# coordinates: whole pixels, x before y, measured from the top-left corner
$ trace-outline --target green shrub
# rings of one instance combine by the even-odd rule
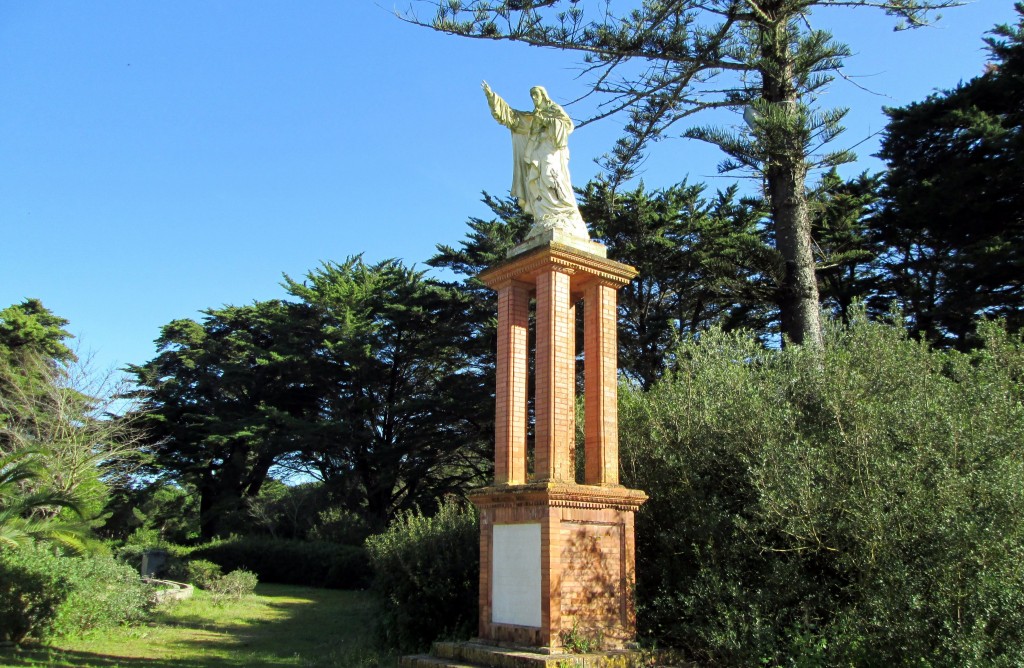
[[[209,589],[212,582],[224,576],[220,566],[210,561],[203,559],[175,559],[167,570],[167,578],[173,581],[192,584],[201,589]]]
[[[249,571],[238,569],[223,576],[210,581],[208,589],[216,601],[236,601],[252,594],[258,582],[257,576]]]
[[[44,638],[52,632],[59,607],[68,595],[70,578],[60,567],[60,559],[48,550],[33,546],[17,548],[0,548],[0,641],[6,640],[19,644],[29,637]]]
[[[149,590],[130,567],[107,556],[60,557],[50,549],[37,546],[0,551],[0,638],[20,643],[30,636],[39,639],[52,635],[75,635],[94,629],[142,621],[149,607]]]
[[[859,315],[850,327],[831,326],[823,352],[796,347],[766,351],[750,338],[712,332],[676,351],[677,372],[647,393],[623,387],[620,404],[623,482],[647,491],[651,498],[637,516],[639,622],[644,632],[667,644],[687,650],[694,659],[724,665],[834,665],[1007,666],[1024,664],[1024,460],[1024,409],[1021,404],[1024,345],[990,323],[980,328],[987,347],[973,354],[936,351],[906,338],[901,327],[868,322]]]
[[[59,635],[74,635],[95,629],[107,628],[119,625],[138,623],[145,618],[150,605],[151,588],[141,582],[139,575],[131,567],[108,556],[61,558],[60,564],[70,580],[68,596],[59,607],[54,626],[54,634]]]
[[[243,537],[216,541],[196,547],[190,553],[190,557],[205,559],[217,564],[225,571],[244,569],[254,572],[262,582],[344,589],[366,588],[370,580],[370,569],[365,550],[356,546],[259,537]]]
[[[382,640],[389,646],[405,650],[420,649],[441,636],[468,637],[476,630],[478,611],[479,535],[478,520],[474,509],[448,498],[440,507],[436,515],[429,517],[410,511],[396,519],[384,533],[368,537],[366,543],[374,573],[373,587],[382,602],[380,621]]]
[[[370,533],[366,521],[360,516],[347,509],[340,507],[331,507],[318,513],[318,522],[309,530],[309,536],[312,540],[323,541],[352,545],[362,544]]]

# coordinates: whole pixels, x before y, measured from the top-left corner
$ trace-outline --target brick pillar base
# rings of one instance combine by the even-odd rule
[[[479,637],[484,640],[558,650],[570,633],[579,634],[605,649],[621,648],[635,638],[635,614],[633,596],[635,577],[635,548],[634,513],[647,498],[643,492],[623,488],[553,483],[537,483],[528,485],[487,487],[471,493],[471,499],[480,511],[481,537],[480,610]],[[527,554],[505,568],[521,569],[530,558],[536,558],[540,573],[540,595],[534,599],[527,595],[518,601],[526,609],[508,611],[509,599],[518,595],[500,580],[516,574],[495,572],[494,537],[506,531],[513,535],[528,535],[533,526],[540,537],[539,545],[529,547],[540,550],[532,557]],[[529,620],[535,613],[539,626]],[[528,576],[521,584],[530,587]]]

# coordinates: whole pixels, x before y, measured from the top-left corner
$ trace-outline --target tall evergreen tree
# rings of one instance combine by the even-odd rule
[[[844,181],[834,169],[823,175],[822,180],[810,195],[813,234],[815,241],[816,270],[823,307],[845,323],[849,322],[851,308],[855,301],[864,301],[873,316],[888,310],[891,299],[882,286],[880,262],[884,249],[874,225],[881,198],[882,175],[863,173],[853,179]]]
[[[23,537],[51,530],[65,532],[72,547],[82,547],[76,540],[85,537],[104,511],[112,488],[121,485],[138,460],[140,441],[131,419],[114,410],[119,388],[115,378],[90,368],[66,345],[71,336],[65,329],[69,321],[52,313],[37,300],[30,299],[0,311],[0,460],[9,463],[9,472],[17,472],[6,487],[8,499],[0,499],[8,529],[16,526]],[[11,504],[9,497],[23,495],[28,505]]]
[[[810,168],[835,166],[853,158],[847,151],[822,152],[822,148],[839,134],[845,110],[817,110],[812,100],[830,83],[850,50],[812,26],[812,11],[834,7],[876,7],[900,19],[902,28],[921,25],[933,9],[960,4],[957,0],[647,0],[615,13],[610,2],[581,2],[577,0],[443,0],[432,4],[437,13],[430,23],[407,14],[406,19],[452,34],[484,39],[507,40],[580,52],[594,78],[593,91],[609,95],[597,119],[625,110],[631,119],[607,164],[613,185],[632,175],[648,144],[665,136],[673,124],[708,109],[727,108],[745,112],[750,131],[735,132],[709,127],[690,129],[683,134],[716,144],[729,156],[722,169],[747,168],[763,176],[775,243],[785,262],[780,302],[782,331],[792,342],[821,345],[821,331],[806,181]]]
[[[670,354],[680,340],[699,337],[700,332],[716,324],[726,330],[748,328],[767,335],[777,321],[776,299],[783,274],[781,258],[766,244],[761,228],[762,212],[757,201],[740,201],[735,186],[707,198],[704,184],[682,184],[648,193],[642,184],[632,191],[616,192],[604,181],[589,183],[581,193],[581,211],[591,226],[594,237],[606,245],[610,258],[636,266],[640,275],[619,292],[620,314],[620,369],[646,388],[651,386],[671,363]]]
[[[42,418],[52,406],[47,406],[51,388],[60,381],[65,372],[64,366],[78,359],[66,343],[73,336],[64,329],[69,321],[54,314],[37,299],[27,299],[21,303],[0,310],[0,454],[13,452],[19,448],[15,438],[28,436],[22,427]],[[15,423],[23,426],[13,430]]]
[[[303,424],[293,423],[302,441],[302,461],[375,530],[382,530],[397,513],[417,507],[429,508],[445,495],[463,492],[468,486],[481,483],[492,456],[491,384],[472,362],[472,322],[465,311],[471,303],[458,292],[425,278],[423,273],[391,260],[369,265],[356,256],[341,264],[327,264],[307,274],[303,282],[286,279],[286,289],[299,300],[289,316],[301,341],[301,358],[291,361],[302,372],[315,400],[302,416]]]
[[[257,495],[269,472],[285,455],[298,449],[282,418],[287,412],[298,413],[307,393],[287,363],[292,359],[287,324],[287,306],[276,299],[242,307],[231,306],[206,311],[202,323],[187,319],[176,320],[163,327],[157,340],[158,356],[143,365],[128,367],[143,390],[140,394],[146,413],[142,418],[148,432],[157,473],[195,486],[200,498],[200,533],[205,540],[234,528],[229,524],[246,499]]]
[[[985,40],[992,58],[983,75],[905,107],[886,110],[890,118],[880,153],[890,167],[886,177],[885,204],[876,229],[889,249],[886,260],[890,290],[898,298],[913,328],[932,341],[960,347],[972,346],[975,317],[980,315],[1005,317],[1013,330],[1024,325],[1024,165],[1024,3],[1017,3],[1018,24],[997,26]]]
[[[178,320],[162,328],[157,358],[131,369],[142,389],[156,465],[170,478],[194,486],[200,497],[200,528],[203,539],[235,530],[248,500],[256,498],[275,466],[297,469],[322,479],[337,500],[375,529],[382,529],[396,513],[417,506],[426,508],[446,493],[458,493],[479,479],[488,462],[490,387],[467,361],[466,347],[471,327],[462,296],[394,260],[368,265],[356,256],[340,264],[327,263],[299,281],[286,277],[284,285],[292,298],[206,311],[203,321]]]

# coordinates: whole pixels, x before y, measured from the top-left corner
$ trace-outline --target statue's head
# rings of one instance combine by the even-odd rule
[[[537,108],[551,104],[552,101],[544,87],[540,86],[535,86],[531,88],[530,93],[531,98]]]

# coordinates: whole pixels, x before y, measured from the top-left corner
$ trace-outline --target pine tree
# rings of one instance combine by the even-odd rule
[[[922,26],[932,10],[961,4],[956,0],[643,0],[638,8],[615,14],[611,3],[572,0],[440,0],[433,21],[421,21],[409,13],[406,19],[447,33],[476,38],[513,41],[580,52],[593,79],[593,91],[607,95],[602,111],[591,121],[622,111],[630,115],[625,134],[606,161],[610,182],[615,185],[632,176],[650,142],[666,137],[672,125],[708,109],[725,108],[744,113],[750,129],[739,133],[711,127],[690,128],[684,135],[717,144],[729,156],[722,169],[746,168],[763,177],[775,243],[785,262],[780,305],[782,330],[791,342],[820,345],[822,339],[806,183],[809,170],[835,166],[853,158],[847,151],[825,152],[822,148],[840,133],[844,109],[818,110],[813,100],[832,80],[851,51],[826,32],[812,28],[811,11],[833,7],[872,7],[898,18],[900,27]]]
[[[1024,177],[1024,3],[1017,3],[1018,24],[997,26],[985,40],[992,58],[983,75],[917,103],[887,111],[890,118],[879,154],[890,164],[885,187],[885,205],[877,223],[877,232],[887,246],[888,287],[898,299],[913,328],[931,341],[963,348],[975,345],[974,324],[978,316],[1005,317],[1012,330],[1024,326]]]

